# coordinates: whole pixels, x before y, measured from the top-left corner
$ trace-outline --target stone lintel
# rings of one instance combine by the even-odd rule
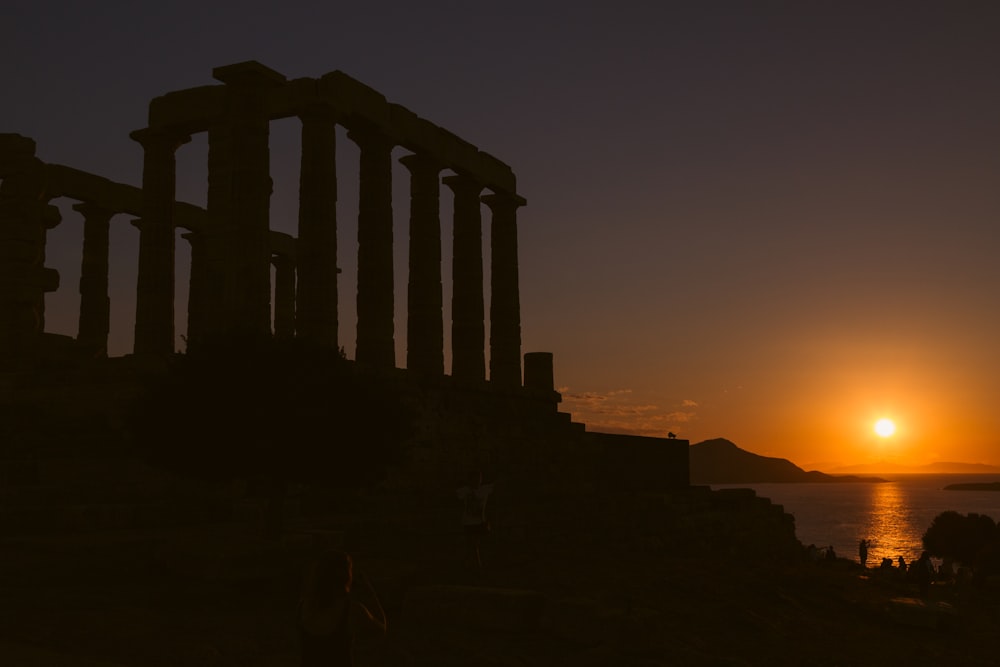
[[[436,127],[435,154],[440,155],[443,162],[446,166],[456,172],[465,172],[481,178],[481,173],[478,148],[444,128]]]
[[[141,215],[142,197],[142,192],[139,188],[129,185],[109,181],[109,187],[110,199],[106,202],[96,202],[105,207],[113,208],[116,213],[126,213],[132,215]]]
[[[482,178],[489,188],[495,191],[502,191],[512,194],[516,193],[516,179],[515,175],[509,166],[487,152],[479,151],[479,162]]]
[[[215,79],[229,85],[264,87],[275,87],[284,84],[287,80],[285,76],[274,70],[254,60],[242,62],[214,68],[212,74]]]
[[[209,224],[208,213],[203,208],[184,202],[175,202],[174,211],[174,226],[194,232],[203,232]]]
[[[355,122],[367,123],[374,126],[384,133],[388,133],[390,122],[389,106],[384,95],[338,70],[324,75],[319,79],[318,94],[319,100],[330,104],[340,111],[342,117],[348,125]]]
[[[56,164],[45,164],[47,195],[53,197],[68,197],[82,201],[90,201],[102,206],[112,208],[108,206],[111,196],[111,181],[102,177],[75,169]]]
[[[141,215],[141,189],[125,184],[117,183],[93,174],[62,165],[48,163],[46,170],[48,186],[53,197],[65,196],[82,202],[86,202],[115,213],[126,213],[132,215]]]
[[[56,164],[46,164],[49,185],[51,189],[53,198],[64,196],[112,211],[117,214],[141,215],[142,190],[134,186],[114,182],[87,172]],[[196,232],[203,231],[208,224],[208,213],[201,207],[186,202],[176,201],[174,208],[174,222],[177,227]]]
[[[335,111],[335,107],[328,102],[320,101],[319,90],[319,81],[313,78],[298,78],[288,82],[282,86],[273,88],[267,91],[265,106],[266,113],[271,120],[287,118],[299,115],[310,108],[317,105],[326,106]]]
[[[184,134],[191,134],[204,131],[225,113],[225,86],[213,85],[192,88],[168,93],[152,100],[149,105],[148,116],[148,124],[150,128],[170,128]]]
[[[443,157],[438,147],[438,127],[429,121],[418,116],[407,108],[397,104],[389,104],[390,114],[391,130],[397,137],[397,144],[415,153],[423,154],[443,164]]]

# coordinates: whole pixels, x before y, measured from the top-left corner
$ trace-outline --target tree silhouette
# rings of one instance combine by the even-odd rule
[[[991,555],[1000,545],[1000,532],[992,517],[975,513],[964,515],[954,511],[946,511],[936,516],[922,538],[924,548],[933,556],[952,559],[959,563],[972,567],[980,574],[985,574],[984,570],[990,567],[994,559]]]
[[[290,481],[354,489],[380,480],[402,454],[402,444],[413,428],[414,412],[388,378],[365,372],[333,348],[294,341],[261,341],[231,340],[197,348],[197,353],[174,355],[165,372],[149,377],[128,415],[130,430],[139,453],[150,464],[181,475],[210,480],[259,479],[265,483],[269,500],[263,533],[274,538],[280,531],[286,489]]]

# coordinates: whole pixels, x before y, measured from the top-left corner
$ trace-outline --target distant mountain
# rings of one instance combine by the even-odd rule
[[[1000,482],[991,482],[987,483],[961,483],[949,484],[944,487],[945,490],[955,490],[962,491],[966,490],[971,491],[989,491],[1000,492]]]
[[[936,462],[924,465],[907,465],[882,461],[874,463],[839,467],[831,469],[831,473],[887,474],[892,473],[935,474],[953,474],[1000,473],[1000,467],[975,463],[949,462]]]
[[[863,478],[852,475],[835,476],[817,471],[806,471],[785,459],[757,455],[740,448],[730,441],[722,438],[718,438],[701,442],[690,446],[690,475],[692,484],[732,484],[782,482],[878,482],[886,480],[868,477]]]

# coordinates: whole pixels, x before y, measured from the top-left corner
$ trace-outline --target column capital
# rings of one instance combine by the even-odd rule
[[[438,173],[446,167],[438,160],[424,153],[411,153],[401,157],[398,161],[402,164],[412,173],[419,171],[431,171]]]
[[[111,220],[109,219],[119,212],[89,201],[82,201],[73,205],[72,208],[83,215],[87,219],[100,219]]]
[[[154,148],[166,148],[172,153],[176,151],[179,147],[191,141],[191,135],[164,128],[155,128],[147,127],[130,132],[129,137],[140,144],[147,150]]]
[[[527,200],[523,197],[517,194],[501,191],[494,191],[481,197],[481,200],[492,209],[502,206],[513,206],[514,209],[527,205]]]
[[[41,204],[39,211],[40,214],[39,219],[45,229],[51,229],[57,226],[62,221],[62,216],[58,206],[51,204]]]
[[[341,116],[332,105],[319,102],[307,104],[298,111],[297,115],[300,120],[304,122],[308,121],[326,121],[336,123],[341,120]]]
[[[441,181],[457,195],[463,195],[478,196],[481,191],[485,188],[481,181],[468,174],[459,172],[453,175],[444,177]]]
[[[362,148],[376,148],[380,147],[390,150],[396,146],[395,141],[379,128],[373,125],[367,123],[363,123],[350,128],[347,133],[347,138]]]

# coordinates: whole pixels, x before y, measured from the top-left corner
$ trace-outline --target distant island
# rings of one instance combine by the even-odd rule
[[[738,484],[761,483],[876,483],[887,481],[877,477],[862,477],[855,475],[832,475],[817,471],[806,471],[786,459],[761,456],[740,448],[732,442],[723,438],[717,438],[693,444],[690,448],[690,475],[692,484]]]
[[[979,491],[1000,491],[1000,482],[983,482],[981,483],[957,483],[949,484],[944,487],[945,490],[955,490],[964,491],[968,490]]]
[[[873,463],[839,467],[833,469],[829,471],[836,474],[869,474],[873,473],[878,474],[981,474],[1000,473],[1000,467],[977,463],[951,462],[935,462],[923,465],[910,465],[882,461]]]

